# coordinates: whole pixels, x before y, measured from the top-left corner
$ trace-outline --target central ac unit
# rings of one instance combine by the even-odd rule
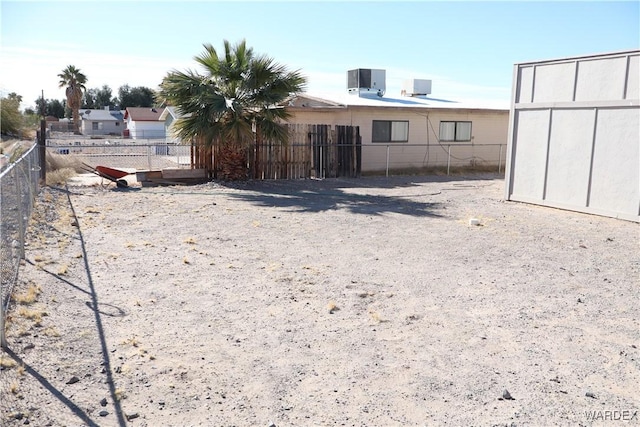
[[[386,74],[385,70],[377,69],[366,69],[360,68],[358,69],[348,70],[347,75],[347,88],[350,93],[357,93],[362,94],[368,92],[382,96],[386,90]]]

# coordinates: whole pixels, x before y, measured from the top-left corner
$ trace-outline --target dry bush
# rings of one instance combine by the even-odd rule
[[[42,322],[42,317],[47,315],[45,311],[39,310],[35,310],[29,309],[22,307],[18,310],[17,314],[22,317],[34,321],[35,326],[40,326]]]
[[[13,360],[7,357],[0,355],[0,367],[4,369],[8,369],[17,366],[17,363]]]
[[[51,172],[62,169],[71,169],[78,173],[82,172],[84,171],[82,162],[78,158],[74,156],[68,155],[63,155],[55,153],[48,152],[46,155],[46,166],[47,172]]]
[[[12,299],[17,303],[23,305],[28,305],[34,303],[36,299],[41,292],[41,288],[39,285],[31,284],[25,292],[21,294],[15,294]]]
[[[53,153],[47,153],[46,158],[46,167],[47,173],[46,177],[47,185],[60,185],[66,183],[68,179],[74,176],[78,173],[84,172],[83,165],[81,161],[75,156],[64,155]]]
[[[51,186],[52,185],[61,185],[65,184],[68,180],[77,174],[75,170],[71,168],[65,168],[57,170],[51,172],[47,172],[46,177],[46,184]]]
[[[36,137],[37,133],[36,130],[23,128],[24,129],[20,129],[19,134],[20,138],[23,140],[33,141]]]

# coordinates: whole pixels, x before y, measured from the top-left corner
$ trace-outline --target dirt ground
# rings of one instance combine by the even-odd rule
[[[404,177],[266,182],[118,189],[86,184],[44,189],[38,199],[8,324],[9,351],[0,353],[0,425],[73,426],[413,426],[640,425],[640,227],[638,223],[504,201],[504,179],[493,175],[470,177]]]

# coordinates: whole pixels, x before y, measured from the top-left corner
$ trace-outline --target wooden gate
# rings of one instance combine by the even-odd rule
[[[253,177],[257,179],[289,179],[343,177],[356,177],[361,175],[361,139],[358,126],[334,126],[323,124],[298,124],[289,126],[290,141],[286,146],[276,142],[264,142],[256,146],[249,164]]]

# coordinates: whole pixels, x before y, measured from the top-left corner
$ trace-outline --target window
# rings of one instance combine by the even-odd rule
[[[92,122],[92,130],[102,130],[103,128],[103,123],[101,122]]]
[[[471,141],[471,122],[465,121],[461,121],[457,122],[453,121],[444,121],[440,123],[440,135],[439,139],[446,142],[453,141]]]
[[[384,121],[374,120],[372,130],[372,142],[408,142],[408,135],[409,121]]]

